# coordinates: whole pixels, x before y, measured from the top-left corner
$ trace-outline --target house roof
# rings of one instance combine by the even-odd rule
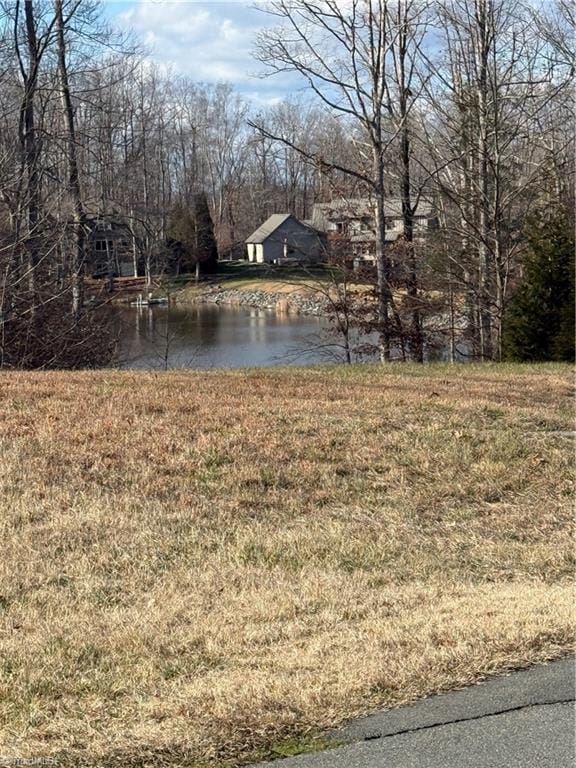
[[[375,233],[372,231],[366,231],[364,232],[359,232],[353,234],[348,238],[350,242],[357,243],[365,243],[374,242],[375,238]]]
[[[328,222],[336,220],[372,218],[374,214],[374,202],[369,198],[341,198],[330,202],[314,204],[313,213],[313,222],[315,226],[320,228]],[[387,198],[385,201],[384,212],[386,218],[398,218],[402,216],[402,202],[400,198]],[[429,217],[432,213],[432,203],[428,200],[421,198],[419,202],[415,213],[415,217]]]
[[[375,233],[370,231],[351,235],[348,239],[351,243],[375,243]],[[394,242],[400,238],[402,232],[396,231],[391,231],[387,230],[385,234],[385,242]]]
[[[292,214],[287,213],[285,214],[273,214],[258,228],[246,239],[245,243],[262,243],[285,222],[292,217]]]

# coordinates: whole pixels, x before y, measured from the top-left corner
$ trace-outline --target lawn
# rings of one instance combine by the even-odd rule
[[[61,765],[136,766],[221,766],[271,754],[355,715],[475,681],[487,675],[561,656],[573,646],[573,422],[571,369],[561,366],[445,366],[439,365],[202,372],[3,373],[0,377],[0,515],[3,552],[0,562],[0,755],[57,757]]]
[[[201,294],[213,290],[216,285],[225,290],[258,291],[277,293],[310,292],[324,288],[330,283],[330,274],[323,265],[306,267],[288,266],[277,267],[273,265],[235,261],[233,262],[219,262],[217,274],[209,276],[198,284],[195,283],[193,275],[181,275],[167,278],[163,291],[167,289],[176,303],[187,303],[196,301]]]

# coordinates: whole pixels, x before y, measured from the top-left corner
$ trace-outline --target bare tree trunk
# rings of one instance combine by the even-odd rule
[[[66,156],[68,168],[68,190],[73,206],[73,253],[71,261],[72,301],[72,311],[74,315],[78,315],[83,307],[85,248],[84,215],[80,184],[77,154],[74,111],[71,97],[66,59],[66,50],[62,4],[62,0],[55,0],[55,12],[58,66],[60,85],[60,91],[63,113],[66,126]]]
[[[474,50],[477,73],[477,102],[479,135],[478,140],[478,171],[479,241],[478,246],[480,282],[479,287],[480,347],[481,360],[492,359],[492,335],[490,303],[493,269],[489,244],[490,240],[489,189],[488,160],[488,57],[491,45],[491,31],[489,27],[489,15],[492,10],[492,0],[475,0],[475,16],[476,24],[474,40]]]
[[[450,269],[449,280],[449,312],[450,320],[449,324],[450,342],[450,362],[454,363],[456,359],[456,347],[455,324],[454,290],[451,270]]]
[[[38,229],[39,221],[40,193],[38,163],[39,147],[35,123],[35,101],[40,58],[33,4],[32,0],[25,0],[24,5],[28,62],[28,67],[24,76],[24,93],[21,106],[20,125],[20,137],[23,154],[23,168],[25,176],[24,193],[24,204],[26,212],[27,229],[26,244],[26,264],[28,288],[31,295],[35,296],[37,288],[37,267],[39,256],[39,236]]]
[[[139,275],[138,268],[138,248],[136,235],[135,230],[135,211],[132,205],[130,208],[130,219],[131,223],[130,226],[132,246],[133,275],[136,279]]]
[[[384,207],[385,197],[382,159],[379,147],[373,147],[373,165],[375,196],[375,254],[377,277],[377,314],[379,338],[379,352],[381,362],[390,361],[390,344],[391,340],[389,311],[390,305],[389,261],[385,249],[385,211]]]
[[[406,285],[411,317],[410,345],[413,358],[419,362],[423,362],[423,338],[421,308],[418,287],[418,277],[414,239],[414,208],[412,198],[412,162],[411,131],[409,123],[412,94],[411,90],[415,59],[419,45],[414,38],[413,21],[409,15],[413,11],[412,4],[403,0],[398,0],[391,20],[397,29],[397,35],[392,47],[397,92],[397,121],[399,126],[401,166],[400,175],[403,234],[406,249],[407,275]]]
[[[107,275],[108,289],[111,293],[114,289],[114,271],[113,267],[112,254],[110,250],[109,240],[106,240],[106,251]]]
[[[149,190],[148,167],[146,152],[147,152],[146,132],[146,128],[142,122],[142,145],[143,149],[142,182],[143,206],[145,216],[147,214],[149,206]],[[151,241],[148,229],[145,223],[143,236],[145,256],[145,266],[146,288],[149,292],[152,286]]]

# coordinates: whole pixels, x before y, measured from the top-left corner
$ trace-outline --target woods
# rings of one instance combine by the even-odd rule
[[[472,360],[501,360],[509,305],[521,281],[530,239],[525,222],[544,209],[568,223],[574,217],[573,8],[564,0],[538,5],[517,0],[352,0],[348,3],[274,0],[262,12],[262,28],[253,53],[267,75],[291,72],[302,89],[278,102],[258,106],[226,83],[206,84],[154,65],[138,42],[105,24],[98,4],[71,0],[13,0],[2,3],[0,57],[0,365],[7,367],[90,366],[104,363],[113,343],[103,312],[85,297],[85,278],[93,273],[93,232],[113,221],[122,232],[121,245],[131,275],[152,278],[175,264],[170,242],[201,238],[203,256],[177,256],[178,268],[193,273],[202,261],[213,271],[217,252],[220,258],[244,258],[244,238],[272,213],[289,213],[310,220],[314,203],[362,197],[371,202],[375,240],[375,307],[380,359],[387,361],[399,347],[406,358],[423,361],[427,342],[426,318],[435,312],[447,329],[462,326],[462,348]],[[423,239],[414,236],[414,212],[423,198],[432,202],[438,226]],[[402,236],[392,248],[386,241],[385,202],[401,199]],[[401,280],[393,265],[401,263]]]

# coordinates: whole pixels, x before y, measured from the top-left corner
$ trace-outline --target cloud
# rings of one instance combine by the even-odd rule
[[[211,83],[225,81],[232,83],[239,91],[261,103],[275,101],[295,85],[287,79],[262,79],[257,76],[260,66],[251,56],[257,32],[267,23],[266,16],[246,2],[238,1],[218,2],[201,2],[186,0],[137,0],[116,7],[116,12],[108,13],[117,24],[132,31],[148,48],[152,59],[163,65],[170,65],[177,71],[190,76],[197,81]]]

